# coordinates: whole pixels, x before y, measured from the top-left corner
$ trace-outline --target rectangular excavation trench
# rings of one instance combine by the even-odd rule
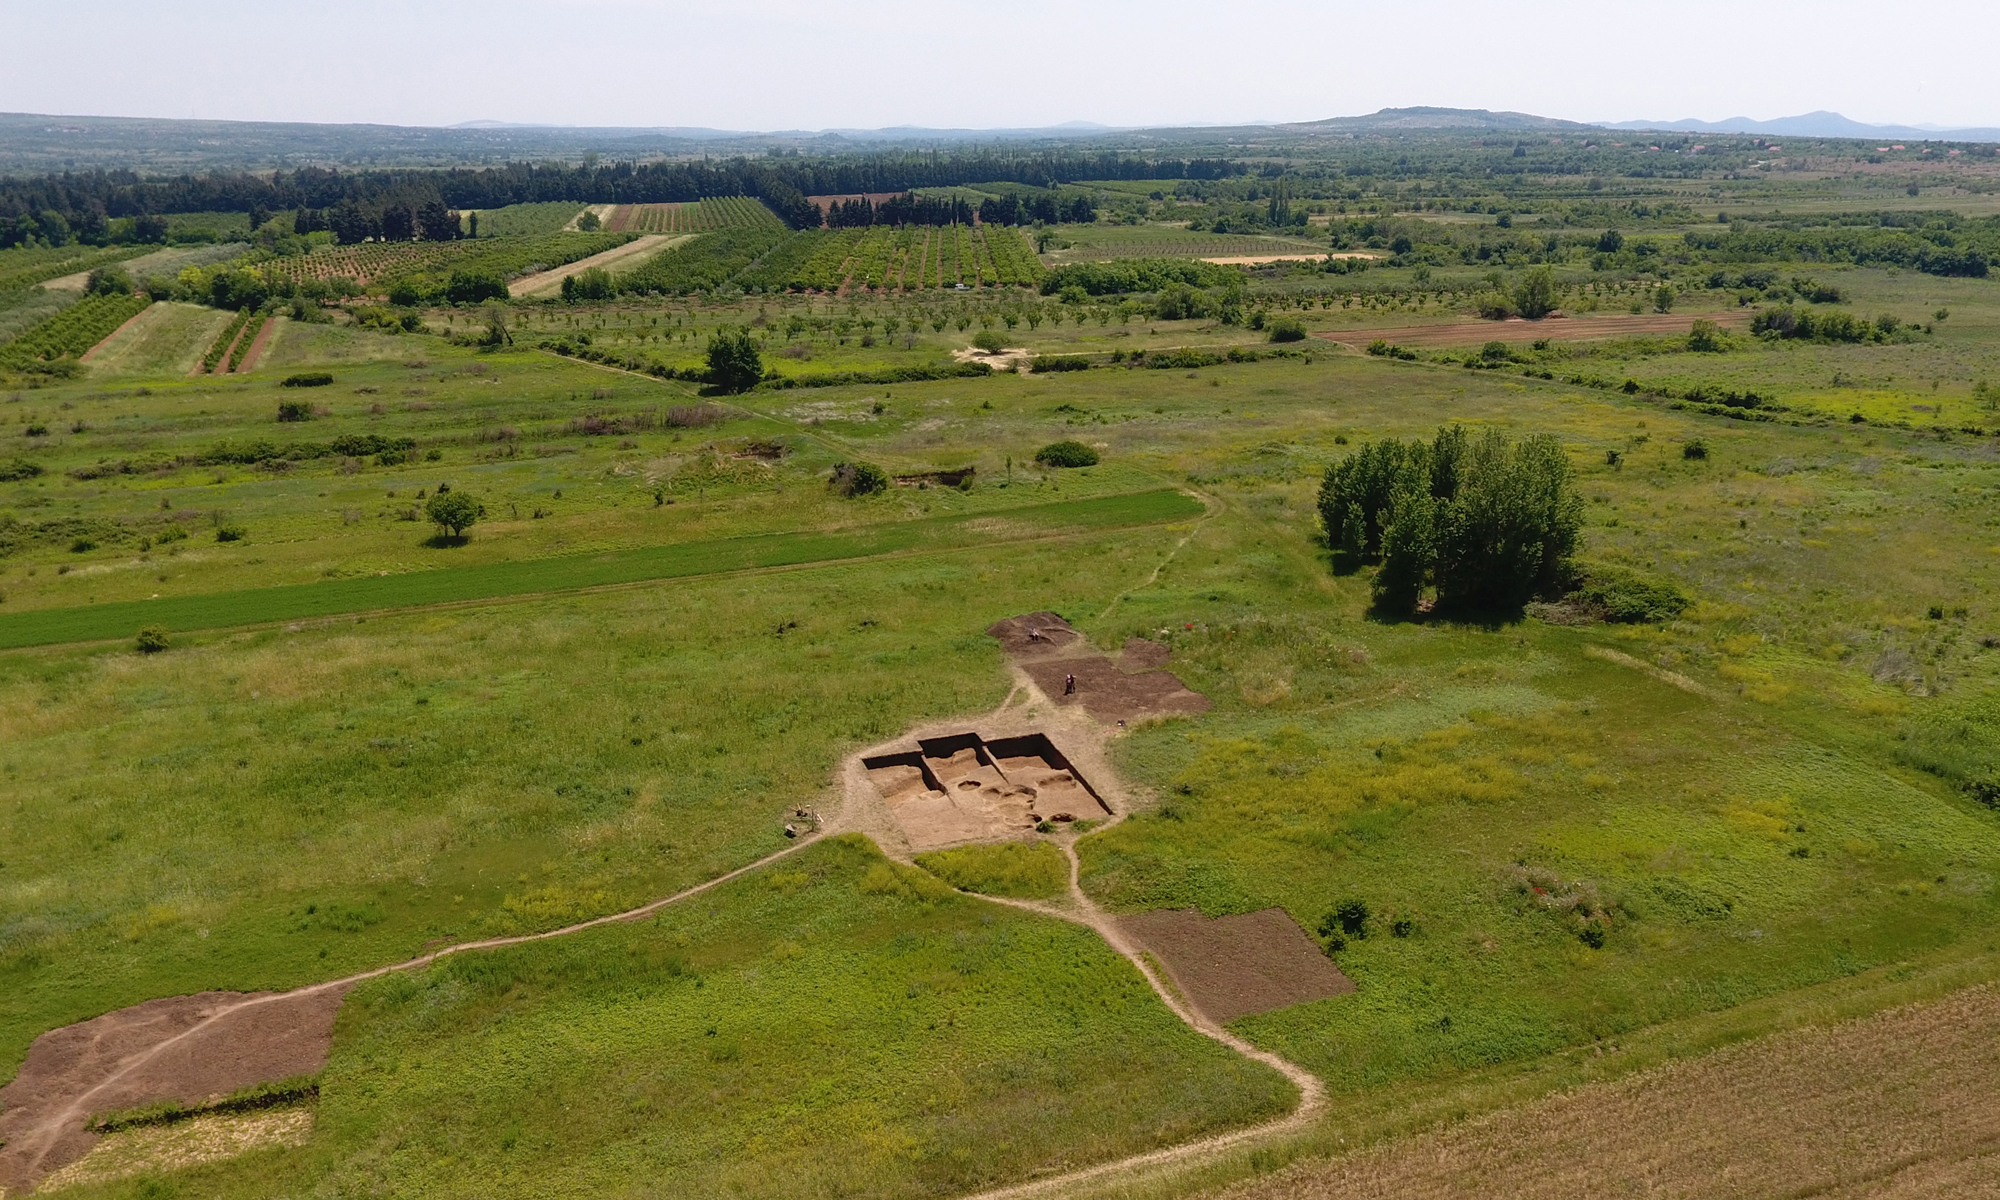
[[[974,732],[918,740],[918,750],[866,757],[862,764],[914,849],[922,851],[958,843],[1027,834],[1043,821],[1060,822],[1108,817],[1108,806],[1047,736],[1039,733],[989,740]]]

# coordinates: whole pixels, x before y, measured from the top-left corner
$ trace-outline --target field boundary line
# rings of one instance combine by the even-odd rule
[[[154,304],[150,302],[145,306],[79,356],[78,361],[82,363],[89,363],[101,349],[148,313],[153,310]]]
[[[1225,511],[1226,505],[1219,499],[1191,487],[1186,489],[1188,493],[1203,501],[1206,510],[1202,516],[1196,519],[1192,527],[1159,562],[1144,580],[1118,593],[1098,616],[1099,621],[1106,619],[1124,599],[1142,589],[1153,586],[1158,580],[1164,569],[1193,538],[1209,520]]]
[[[1063,541],[1096,533],[1170,525],[1182,517],[1050,532],[1028,537],[1000,538],[953,546],[911,547],[868,554],[718,570],[513,593],[291,617],[278,617],[209,626],[189,627],[183,633],[266,629],[284,626],[315,627],[341,621],[532,602],[567,596],[583,596],[671,584],[686,580],[730,578],[984,550],[996,545],[1021,546]],[[0,654],[124,640],[125,634],[0,647]],[[16,615],[25,617],[37,612],[89,610],[89,605],[30,610]],[[1005,517],[1009,509],[990,513],[965,514],[966,521]],[[1105,499],[1150,493],[1114,493]],[[661,547],[696,543],[666,543]],[[144,600],[120,603],[147,604]],[[547,561],[533,558],[522,562]]]

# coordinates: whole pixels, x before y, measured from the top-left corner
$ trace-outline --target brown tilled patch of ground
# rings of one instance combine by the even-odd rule
[[[1195,910],[1161,910],[1118,918],[1120,926],[1161,962],[1183,995],[1213,1021],[1221,1025],[1241,1017],[1353,992],[1356,988],[1284,910],[1276,908],[1208,920]]]
[[[1082,636],[1054,612],[1038,612],[996,622],[988,631],[1052,702],[1060,706],[1080,705],[1093,717],[1106,725],[1166,716],[1199,714],[1210,706],[1207,698],[1187,688],[1176,676],[1159,668],[1167,664],[1168,648],[1142,639],[1130,639],[1119,661],[1092,650]]]
[[[1642,1195],[1650,1200],[1761,1200],[1768,1197],[1819,1197],[1828,1200],[1913,1200],[1917,1197],[1996,1197],[2000,1188],[2000,990],[1987,986],[1839,1025],[1778,1034],[1610,1083],[1590,1085],[1444,1131],[1404,1138],[1331,1162],[1308,1163],[1222,1193],[1229,1200],[1392,1200],[1593,1200]]]
[[[1582,340],[1645,335],[1686,335],[1696,319],[1707,319],[1727,328],[1748,325],[1749,313],[1729,312],[1678,315],[1674,314],[1600,315],[1572,317],[1552,316],[1535,322],[1516,318],[1498,321],[1472,320],[1416,326],[1364,328],[1316,332],[1314,336],[1360,348],[1376,340],[1409,346],[1478,345],[1491,341],[1528,342],[1541,339]]]
[[[347,988],[324,987],[287,994],[211,992],[154,1000],[46,1033],[33,1042],[16,1078],[0,1091],[0,1191],[19,1189],[83,1156],[98,1139],[84,1127],[92,1116],[167,1101],[193,1106],[256,1084],[316,1072],[324,1066],[331,1045],[333,1022]]]

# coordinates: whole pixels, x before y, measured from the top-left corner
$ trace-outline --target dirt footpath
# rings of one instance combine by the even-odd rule
[[[98,1139],[84,1125],[93,1116],[168,1100],[192,1106],[262,1082],[315,1072],[324,1067],[331,1045],[334,1019],[347,988],[339,985],[284,994],[213,992],[150,1001],[46,1033],[33,1042],[16,1078],[0,1091],[0,1192],[28,1187],[48,1172],[81,1158]]]
[[[615,264],[662,250],[687,239],[690,235],[643,235],[632,242],[555,269],[519,278],[508,285],[511,298],[529,298],[554,294],[565,278],[592,268],[609,268]]]
[[[1406,346],[1479,345],[1489,341],[1526,342],[1541,339],[1576,340],[1647,335],[1686,335],[1695,319],[1705,319],[1727,328],[1747,326],[1751,315],[1738,311],[1695,314],[1637,314],[1568,317],[1552,316],[1535,322],[1513,317],[1502,321],[1472,320],[1417,326],[1364,328],[1315,332],[1313,336],[1361,348],[1378,339]]]

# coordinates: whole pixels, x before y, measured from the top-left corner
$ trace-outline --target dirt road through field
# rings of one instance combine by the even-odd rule
[[[564,279],[591,268],[609,269],[618,264],[646,256],[686,240],[693,235],[643,235],[631,242],[561,267],[516,279],[508,285],[511,298],[533,298],[556,294]]]

